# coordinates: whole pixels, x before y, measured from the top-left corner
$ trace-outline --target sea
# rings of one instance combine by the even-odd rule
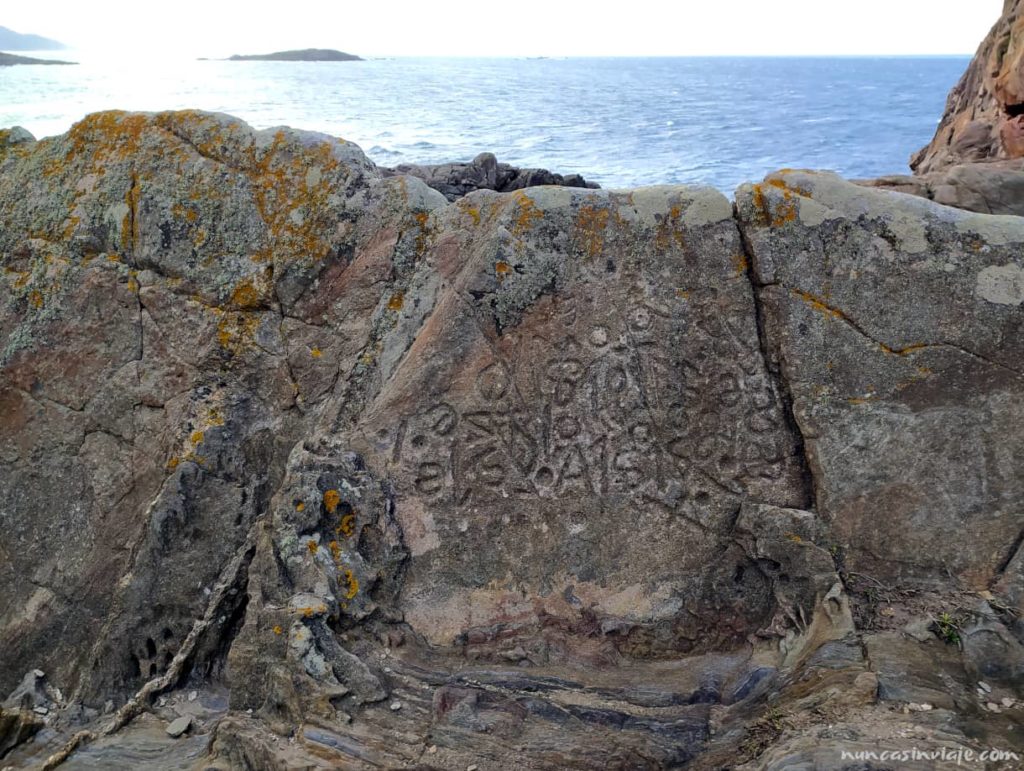
[[[125,63],[110,57],[92,60],[68,51],[35,55],[81,61],[77,66],[0,66],[0,127],[23,126],[39,138],[61,133],[89,112],[110,109],[155,111],[188,107],[234,114],[259,129],[283,125],[325,132],[355,142],[379,165],[465,161],[486,150],[510,164],[579,173],[605,187],[632,187],[653,184],[704,183],[731,194],[737,185],[783,167],[830,169],[852,179],[908,172],[908,157],[932,139],[948,93],[968,65],[969,57],[809,58],[395,58],[333,63],[238,62],[187,60]]]

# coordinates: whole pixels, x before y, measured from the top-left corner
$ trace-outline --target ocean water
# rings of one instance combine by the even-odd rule
[[[75,67],[24,66],[0,68],[0,126],[22,125],[38,137],[61,133],[89,112],[104,109],[151,110],[194,108],[232,113],[258,128],[286,125],[327,132],[354,141],[381,165],[467,160],[487,149],[507,163],[580,173],[608,188],[665,183],[706,183],[730,193],[738,184],[782,167],[831,169],[851,178],[906,172],[909,156],[932,138],[948,93],[968,64],[968,57],[876,58],[387,59],[344,63],[317,63],[162,61],[127,66],[116,59],[90,60],[83,54]],[[75,52],[63,52],[59,58],[76,58]]]

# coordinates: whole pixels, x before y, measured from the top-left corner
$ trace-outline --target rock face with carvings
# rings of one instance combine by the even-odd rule
[[[37,142],[19,130],[0,135],[1,276],[0,441],[0,619],[3,763],[17,767],[81,754],[113,768],[128,764],[141,743],[162,768],[191,756],[204,767],[754,768],[837,767],[840,749],[870,749],[912,731],[922,747],[1012,748],[1021,724],[1024,490],[1024,219],[965,212],[816,173],[782,173],[739,190],[735,205],[710,188],[661,187],[615,192],[563,187],[473,192],[451,203],[416,177],[382,174],[353,144],[294,130],[258,132],[227,116],[187,113],[91,115],[65,136]],[[165,724],[188,717],[190,733],[168,736]]]

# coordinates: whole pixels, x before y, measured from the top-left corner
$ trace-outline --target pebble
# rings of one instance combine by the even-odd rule
[[[436,754],[437,750],[437,746],[435,745],[430,745],[427,749],[427,753],[430,754]]]
[[[1008,708],[1014,707],[1015,700],[1009,697],[1004,697],[1001,701],[1002,706]]]
[[[33,708],[33,712],[40,715],[46,715],[50,712],[46,707],[38,706]]]
[[[1001,707],[997,704],[993,702],[988,702],[986,706],[988,710],[992,712],[997,713],[1001,712]]]
[[[188,701],[195,701],[198,695],[197,691],[193,690],[188,695]]]
[[[987,693],[990,693],[992,689],[990,685],[982,681],[978,681],[978,688],[982,690]]]
[[[191,715],[178,718],[169,724],[166,730],[166,734],[174,738],[179,737],[188,731],[191,726],[192,720]]]
[[[478,766],[474,764],[467,766],[467,767],[466,771],[477,771],[478,767]]]
[[[915,703],[909,703],[907,706],[910,711],[917,712],[931,711],[934,707],[930,704],[926,703],[919,704]]]
[[[33,672],[36,678],[44,678],[46,673],[42,670],[38,669],[34,669]]]
[[[401,702],[397,701],[390,703],[390,708],[392,711],[396,711],[401,710],[402,706]]]

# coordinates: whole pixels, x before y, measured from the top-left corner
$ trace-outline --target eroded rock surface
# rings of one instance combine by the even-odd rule
[[[467,163],[450,163],[433,165],[403,164],[384,173],[396,173],[416,177],[423,180],[432,188],[442,193],[450,202],[478,190],[491,190],[501,192],[509,192],[539,186],[548,185],[596,189],[598,185],[587,181],[578,174],[561,175],[544,169],[518,168],[505,163],[499,163],[493,153],[483,152]]]
[[[933,141],[914,156],[910,165],[918,174],[926,174],[953,165],[983,161],[1024,158],[1024,2],[1020,0],[1004,0],[1003,14],[981,45],[968,69],[948,98],[945,112]]]
[[[741,190],[735,206],[710,188],[662,187],[616,192],[558,187],[473,192],[452,203],[415,176],[385,176],[352,144],[289,129],[258,132],[227,116],[187,113],[92,115],[63,137],[37,142],[20,131],[0,134],[0,255],[5,289],[0,314],[0,519],[0,685],[24,712],[8,720],[5,764],[124,765],[143,752],[160,768],[189,757],[200,767],[673,768],[838,768],[839,749],[870,747],[915,730],[923,747],[1013,747],[1021,727],[1024,478],[1023,219],[959,212],[919,198],[858,187],[827,174],[783,173]],[[189,735],[171,738],[166,725],[189,719]]]

